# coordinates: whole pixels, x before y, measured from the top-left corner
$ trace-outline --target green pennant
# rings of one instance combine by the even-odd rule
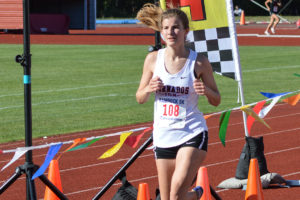
[[[300,77],[300,74],[294,73],[295,76]]]
[[[97,141],[106,137],[99,137],[101,138],[96,138],[92,140],[91,141],[77,146],[67,151],[67,152],[76,150],[80,149],[85,148],[91,145]]]
[[[219,137],[224,147],[225,147],[225,141],[227,128],[229,119],[231,113],[231,109],[230,111],[224,112],[221,114],[219,124]]]

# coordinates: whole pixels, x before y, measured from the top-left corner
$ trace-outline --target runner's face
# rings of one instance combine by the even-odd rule
[[[162,21],[162,28],[161,33],[165,40],[165,41],[169,47],[170,46],[181,44],[183,43],[184,44],[186,36],[188,32],[188,30],[184,29],[184,27],[181,20],[177,17],[169,17],[171,18],[167,18]]]

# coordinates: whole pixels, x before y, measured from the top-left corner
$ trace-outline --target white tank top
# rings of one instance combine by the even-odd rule
[[[164,63],[164,59],[165,49],[159,49],[157,56],[156,64],[153,76],[154,77],[158,76],[163,82],[164,86],[161,90],[156,92],[154,106],[154,116],[153,145],[159,147],[170,147],[177,146],[187,141],[207,129],[206,122],[198,108],[198,99],[199,95],[196,94],[193,85],[193,81],[195,80],[194,69],[197,53],[191,50],[184,66],[178,73],[174,74],[167,73]]]

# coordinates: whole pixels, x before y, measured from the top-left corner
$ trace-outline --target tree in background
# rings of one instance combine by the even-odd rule
[[[97,18],[135,18],[138,10],[146,3],[153,3],[157,0],[97,0]],[[269,13],[248,0],[233,0],[233,6],[237,5],[244,10],[246,15],[251,16],[265,16],[269,15]],[[291,4],[282,12],[282,15],[291,15],[300,16],[300,0],[293,0]],[[258,3],[264,6],[265,0],[254,0]],[[282,0],[283,6],[290,0]]]
[[[153,3],[155,1],[143,0],[97,0],[97,17],[100,18],[135,18],[136,15],[138,11],[144,4],[149,2]]]

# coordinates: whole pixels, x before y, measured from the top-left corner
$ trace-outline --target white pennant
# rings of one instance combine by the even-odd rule
[[[281,97],[282,96],[277,96],[277,98],[276,96],[268,106],[264,108],[260,111],[258,116],[261,118],[264,118],[273,107],[279,100]]]
[[[10,161],[10,162],[5,165],[1,170],[2,171],[13,163],[17,160],[29,150],[29,148],[25,148],[21,147],[22,148],[17,148],[15,153],[13,157]]]

